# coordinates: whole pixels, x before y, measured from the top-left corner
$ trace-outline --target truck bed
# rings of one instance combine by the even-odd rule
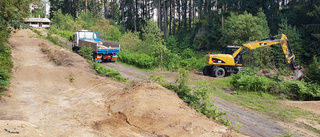
[[[98,42],[91,40],[79,40],[79,44],[82,48],[84,46],[88,46],[92,47],[93,50],[98,54],[115,53],[119,53],[120,49],[120,44],[119,42],[115,42],[111,41],[102,40]]]

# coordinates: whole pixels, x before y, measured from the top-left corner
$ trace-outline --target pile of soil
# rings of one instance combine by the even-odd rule
[[[9,90],[1,100],[0,117],[3,120],[15,121],[17,120],[29,123],[21,127],[19,124],[13,126],[9,124],[0,127],[20,130],[20,135],[31,136],[44,135],[63,136],[162,136],[243,136],[233,132],[226,127],[198,113],[189,107],[174,93],[156,84],[150,83],[135,83],[129,86],[116,82],[109,78],[99,76],[89,65],[83,58],[76,54],[55,45],[41,38],[29,37],[35,34],[29,30],[20,30],[9,38],[9,43],[12,48],[12,59],[14,63],[13,72],[13,77]],[[13,133],[7,133],[3,136],[6,136]]]

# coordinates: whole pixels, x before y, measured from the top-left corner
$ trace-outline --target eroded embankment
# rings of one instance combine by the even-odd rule
[[[191,109],[172,92],[156,84],[150,83],[136,83],[131,86],[126,86],[109,78],[98,76],[94,70],[90,68],[88,64],[83,58],[76,54],[66,50],[40,38],[36,38],[34,33],[29,30],[20,30],[17,34],[13,34],[9,39],[9,43],[12,47],[12,53],[14,65],[13,72],[13,78],[9,90],[1,101],[0,118],[9,124],[15,123],[15,120],[24,121],[30,123],[35,126],[37,130],[43,134],[57,136],[155,136],[159,135],[178,136],[241,136],[229,130],[224,126],[209,119]],[[21,130],[29,126],[20,126],[14,126],[14,129]],[[26,132],[21,132],[20,135],[31,136],[37,136]],[[0,130],[0,134],[6,136],[11,134]]]

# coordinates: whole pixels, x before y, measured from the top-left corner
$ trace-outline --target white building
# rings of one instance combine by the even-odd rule
[[[28,25],[29,24],[30,27],[39,28],[48,28],[50,27],[50,23],[51,21],[47,18],[26,18],[25,21]]]

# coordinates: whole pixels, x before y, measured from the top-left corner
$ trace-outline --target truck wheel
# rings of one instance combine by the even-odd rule
[[[224,69],[219,67],[218,67],[214,69],[213,73],[215,77],[225,77],[225,73],[226,74]]]
[[[210,70],[210,66],[205,66],[203,69],[203,75],[208,76],[206,75],[211,75],[212,73],[211,68]]]
[[[96,62],[96,59],[97,55],[95,54],[93,54],[92,59],[93,62]]]
[[[72,46],[72,51],[75,51],[73,52],[78,53],[79,49],[79,48],[74,46],[73,48]]]

